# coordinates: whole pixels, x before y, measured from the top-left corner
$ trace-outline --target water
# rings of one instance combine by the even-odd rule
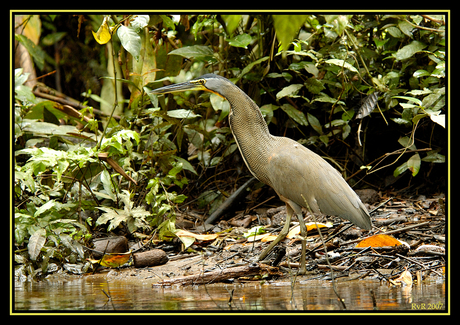
[[[215,284],[206,286],[153,288],[150,283],[136,283],[132,281],[115,280],[107,281],[105,277],[84,277],[49,281],[16,283],[14,294],[14,311],[33,310],[73,311],[78,310],[133,311],[196,311],[200,310],[213,311],[258,311],[309,310],[318,311],[331,310],[340,311],[342,308],[335,295],[330,281],[311,280],[296,284],[293,293],[290,282],[279,282],[268,284],[253,283],[237,284]],[[376,280],[359,280],[337,283],[337,289],[348,310],[374,310],[370,288],[373,292],[378,310],[401,310],[419,312],[446,311],[445,288],[445,280],[426,281],[421,285],[414,285],[411,290],[389,286]],[[109,301],[104,291],[112,297]]]

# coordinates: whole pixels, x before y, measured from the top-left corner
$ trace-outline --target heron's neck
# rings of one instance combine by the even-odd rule
[[[224,95],[230,103],[231,108],[229,119],[230,126],[240,151],[247,166],[253,175],[261,181],[269,185],[271,184],[266,176],[265,169],[268,164],[269,153],[275,138],[271,136],[267,125],[258,106],[254,102],[254,101],[241,90],[235,86],[236,89],[233,89]]]

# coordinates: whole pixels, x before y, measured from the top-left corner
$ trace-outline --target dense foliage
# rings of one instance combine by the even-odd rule
[[[14,124],[15,128],[14,237],[16,263],[21,265],[19,273],[35,276],[62,268],[75,273],[86,272],[90,266],[84,246],[89,246],[96,230],[129,234],[132,238],[169,240],[174,237],[176,216],[183,209],[201,213],[196,222],[201,222],[250,176],[240,157],[226,119],[229,112],[229,103],[214,94],[190,92],[162,97],[150,94],[149,90],[169,81],[180,82],[211,72],[226,76],[244,90],[260,107],[273,134],[290,136],[326,158],[353,184],[384,189],[394,183],[400,186],[427,184],[434,190],[443,190],[447,141],[445,132],[446,94],[446,46],[445,17],[429,15],[309,15],[101,15],[77,16],[59,15],[23,16],[16,29],[16,44],[22,44],[33,58],[37,75],[51,74],[40,80],[45,84],[27,85],[29,75],[20,68],[15,70]],[[80,103],[54,91],[45,92],[48,86],[80,101]],[[264,194],[254,191],[262,199]]]

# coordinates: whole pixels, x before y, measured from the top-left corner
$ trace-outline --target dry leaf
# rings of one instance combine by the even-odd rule
[[[397,279],[393,280],[390,280],[390,282],[394,285],[401,285],[404,287],[406,286],[411,287],[413,282],[411,273],[407,270],[407,266],[405,270]]]
[[[263,241],[267,241],[263,239],[267,238],[265,237],[270,237],[270,234],[268,233],[263,234],[254,236],[250,236],[247,238],[247,242],[252,242],[260,240]],[[276,239],[276,236],[275,237]]]
[[[270,242],[275,240],[278,236],[274,235],[267,234],[266,236],[261,239],[261,242]]]
[[[364,239],[358,243],[356,247],[377,247],[394,246],[398,246],[402,244],[400,241],[395,238],[394,237],[382,234],[378,234]]]
[[[286,237],[290,239],[291,239],[300,234],[300,225],[298,225],[290,230]],[[315,222],[305,223],[308,234],[309,231],[316,230],[316,226]],[[323,228],[327,227],[328,228],[332,227],[332,224],[328,222],[329,223],[317,223],[318,227],[319,228]]]
[[[90,263],[95,264],[99,263],[101,265],[106,267],[115,268],[119,267],[128,262],[132,254],[132,251],[130,251],[126,253],[105,253],[101,259],[99,260],[92,259],[88,258],[87,259]]]
[[[184,230],[179,230],[175,233],[177,237],[192,237],[198,240],[203,241],[208,241],[216,239],[219,235],[217,234],[211,234],[203,235],[197,234]]]
[[[119,267],[124,264],[128,262],[128,261],[131,256],[131,250],[129,253],[121,254],[105,254],[100,261],[100,265],[108,267],[115,268]]]

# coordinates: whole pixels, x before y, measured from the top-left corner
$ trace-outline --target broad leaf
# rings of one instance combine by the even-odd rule
[[[302,125],[307,126],[309,124],[306,117],[305,117],[304,113],[298,110],[291,105],[289,104],[283,104],[281,107],[288,115],[291,118],[296,122]]]
[[[208,46],[200,45],[195,45],[193,46],[186,46],[169,52],[169,55],[178,55],[186,58],[189,59],[193,58],[200,61],[206,61],[212,59],[214,54],[212,49]]]
[[[133,28],[127,27],[123,25],[121,25],[117,30],[117,34],[120,40],[123,47],[137,60],[139,60],[139,58],[141,47],[141,37],[137,34]]]
[[[34,261],[36,260],[40,253],[42,248],[44,245],[46,241],[46,231],[44,228],[40,228],[32,234],[29,239],[28,248],[29,257]]]
[[[423,50],[427,45],[419,41],[414,41],[400,49],[395,53],[393,55],[396,59],[397,60],[399,61],[407,59],[411,57],[416,53]]]

